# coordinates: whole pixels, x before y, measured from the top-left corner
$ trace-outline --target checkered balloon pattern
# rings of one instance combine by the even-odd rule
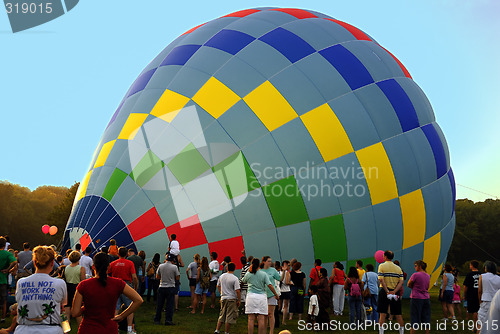
[[[319,257],[330,271],[332,262],[340,261],[349,266],[358,258],[373,264],[376,250],[393,250],[407,272],[412,272],[414,260],[424,259],[434,280],[439,274],[451,243],[455,224],[455,184],[446,141],[427,98],[399,60],[370,36],[354,26],[314,11],[285,8],[258,8],[235,12],[200,25],[184,33],[167,46],[141,73],[125,95],[111,119],[96,150],[89,169],[80,185],[66,230],[63,249],[79,243],[98,249],[115,239],[118,245],[146,251],[147,258],[166,251],[170,234],[176,234],[181,246],[181,254],[188,262],[196,252],[204,256],[215,250],[221,259],[229,255],[239,268],[241,252],[258,257],[269,255],[275,260],[298,258],[307,272]]]

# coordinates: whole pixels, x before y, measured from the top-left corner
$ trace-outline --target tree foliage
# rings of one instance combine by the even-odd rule
[[[32,191],[25,187],[4,181],[0,181],[0,235],[9,235],[13,248],[21,250],[23,242],[29,242],[33,245],[44,244],[59,244],[63,236],[63,232],[67,222],[71,209],[72,204],[79,184],[75,183],[69,190],[67,187],[45,186],[41,186]],[[41,230],[41,226],[45,224],[58,226],[59,232],[54,236],[44,235]]]
[[[461,199],[456,201],[455,211],[456,213],[456,224],[454,237],[448,255],[448,262],[456,266],[460,266],[473,259],[481,261],[490,260],[500,264],[500,247],[498,247],[498,241],[500,238],[500,200],[496,200],[488,199],[483,202],[476,202],[466,199]]]

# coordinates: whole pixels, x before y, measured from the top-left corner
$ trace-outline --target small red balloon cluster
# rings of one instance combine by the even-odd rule
[[[42,232],[45,234],[49,233],[50,235],[54,235],[58,232],[58,228],[55,226],[43,225],[42,228]]]

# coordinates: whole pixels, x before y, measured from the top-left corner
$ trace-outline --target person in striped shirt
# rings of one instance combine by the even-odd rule
[[[393,263],[394,254],[391,250],[384,251],[384,263],[379,265],[378,276],[381,288],[378,300],[378,311],[380,316],[379,321],[379,334],[384,333],[384,324],[388,312],[388,308],[390,305],[391,314],[395,316],[396,320],[400,324],[399,332],[400,334],[404,333],[404,324],[401,309],[401,299],[398,293],[402,286],[404,280],[403,273],[400,267]]]

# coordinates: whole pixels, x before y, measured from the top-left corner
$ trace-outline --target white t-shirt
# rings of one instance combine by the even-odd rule
[[[310,298],[309,303],[308,314],[311,315],[317,316],[319,313],[319,306],[318,299],[317,295],[312,295]],[[314,314],[313,311],[313,306],[315,306],[314,310]]]
[[[483,329],[481,330],[481,334],[494,334],[498,333],[498,327],[500,324],[500,289],[495,294],[491,302],[486,324],[483,325]]]
[[[225,273],[220,276],[217,285],[221,287],[221,300],[229,299],[236,300],[237,300],[237,295],[236,290],[240,289],[239,279],[232,273]]]
[[[16,293],[16,300],[18,304],[18,314],[17,319],[18,325],[14,333],[40,333],[42,334],[63,333],[62,327],[53,325],[62,323],[60,315],[61,305],[66,305],[67,295],[66,284],[63,280],[50,277],[49,275],[38,273],[19,280],[17,284]]]
[[[218,261],[216,260],[214,260],[209,263],[209,268],[212,273],[212,277],[210,281],[217,281],[219,277],[219,273],[220,265]]]
[[[81,266],[85,268],[86,273],[87,277],[91,277],[92,275],[92,269],[93,261],[90,257],[86,255],[82,255],[80,260],[79,263]]]
[[[170,249],[169,253],[176,256],[180,253],[180,246],[178,241],[176,240],[172,240],[169,245]]]

